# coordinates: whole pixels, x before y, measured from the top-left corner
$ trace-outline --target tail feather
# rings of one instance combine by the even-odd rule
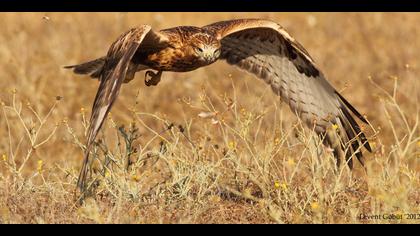
[[[99,78],[100,75],[104,66],[106,59],[106,57],[102,57],[88,62],[76,65],[66,66],[63,68],[68,69],[72,69],[74,73],[79,74],[88,74],[93,78]]]

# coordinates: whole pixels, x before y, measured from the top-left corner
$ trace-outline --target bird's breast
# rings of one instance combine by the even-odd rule
[[[163,71],[186,72],[194,70],[202,66],[199,60],[196,58],[187,54],[186,52],[181,49],[177,49],[169,48],[158,52],[149,54],[144,57],[144,59],[141,63],[153,69]]]

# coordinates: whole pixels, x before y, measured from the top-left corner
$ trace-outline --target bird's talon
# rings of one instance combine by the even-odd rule
[[[155,86],[160,82],[162,73],[160,70],[158,73],[155,73],[151,71],[146,71],[145,76],[145,82],[146,86]],[[147,77],[150,76],[150,78]]]

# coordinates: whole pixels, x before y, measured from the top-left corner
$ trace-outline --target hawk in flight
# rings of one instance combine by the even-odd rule
[[[203,27],[183,26],[158,31],[154,31],[149,25],[143,25],[136,27],[121,35],[110,47],[107,55],[98,59],[81,64],[65,67],[79,74],[88,74],[93,78],[97,78],[100,82],[98,91],[93,106],[87,140],[85,157],[78,181],[78,187],[82,189],[86,188],[86,179],[89,172],[89,156],[92,146],[103,123],[118,96],[122,84],[130,82],[138,71],[145,70],[145,82],[148,87],[158,85],[163,71],[184,72],[191,71],[211,64],[218,60],[223,60],[230,64],[253,74],[271,86],[273,92],[289,105],[292,111],[307,125],[323,138],[323,143],[333,149],[339,165],[339,158],[345,153],[346,160],[351,169],[353,153],[363,165],[361,149],[362,145],[371,153],[371,148],[366,138],[352,114],[367,124],[366,119],[344,98],[333,87],[326,79],[306,50],[288,33],[278,24],[269,20],[255,19],[244,19],[218,22]],[[329,127],[335,127],[333,135],[329,135]]]

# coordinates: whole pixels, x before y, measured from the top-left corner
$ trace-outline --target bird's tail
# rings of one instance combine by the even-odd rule
[[[93,78],[99,78],[100,75],[105,64],[106,58],[107,57],[102,57],[91,61],[76,65],[66,66],[63,68],[68,69],[72,69],[74,73],[79,74],[88,74]]]

